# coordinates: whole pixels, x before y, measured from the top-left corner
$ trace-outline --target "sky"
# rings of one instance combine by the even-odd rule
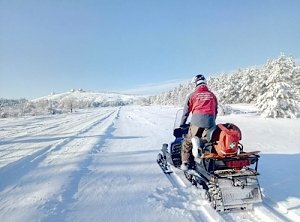
[[[63,92],[79,88],[98,92],[108,91],[133,93],[156,92],[190,79],[195,75],[200,73],[206,76],[213,76],[228,71],[266,63],[268,59],[276,58],[283,52],[299,60],[300,56],[300,12],[300,0],[253,0],[249,1],[231,0],[226,1],[210,0],[150,0],[25,0],[0,0],[0,98],[26,98],[31,99],[47,95],[53,92]]]

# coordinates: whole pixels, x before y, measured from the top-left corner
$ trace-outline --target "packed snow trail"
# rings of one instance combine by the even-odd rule
[[[111,124],[117,113],[117,109],[107,109],[99,112],[76,114],[69,120],[58,118],[53,127],[49,126],[47,121],[40,129],[33,132],[27,132],[28,136],[15,136],[2,142],[1,151],[7,152],[14,148],[11,156],[7,161],[7,165],[3,166],[0,170],[1,179],[0,183],[1,195],[0,203],[1,221],[42,221],[50,214],[54,214],[57,207],[62,199],[67,202],[71,197],[73,192],[76,192],[76,182],[74,178],[74,174],[79,175],[89,153],[94,149],[102,135]],[[34,147],[30,149],[28,144]]]
[[[299,150],[295,136],[300,134],[300,120],[270,120],[260,119],[254,115],[235,115],[218,117],[219,122],[234,122],[242,129],[245,148],[249,150],[257,148],[263,151],[259,169],[262,174],[259,178],[264,193],[268,196],[270,205],[259,208],[249,214],[245,213],[221,216],[207,207],[207,202],[203,201],[200,192],[184,184],[178,179],[172,181],[166,177],[156,163],[156,157],[163,143],[167,143],[173,140],[172,131],[177,108],[154,106],[156,107],[129,106],[120,108],[102,108],[79,111],[71,114],[0,120],[0,222],[39,221],[53,222],[62,221],[174,221],[268,221],[268,215],[279,206],[292,221],[297,221],[300,210],[299,176],[300,162]],[[278,135],[283,131],[287,141],[286,152],[282,155],[283,139],[273,135]],[[274,221],[285,221],[279,212]]]
[[[17,160],[23,156],[28,156],[50,145],[50,146],[63,140],[68,139],[91,125],[105,114],[112,112],[108,109],[98,112],[94,112],[74,113],[71,115],[66,114],[62,115],[35,117],[24,118],[24,120],[20,119],[2,119],[1,122],[0,138],[2,138],[0,142],[0,167],[1,167]]]
[[[171,200],[165,205],[158,204],[155,198],[153,198],[153,191],[160,187],[170,187],[169,183],[156,165],[155,159],[162,142],[169,133],[167,129],[166,125],[172,125],[173,121],[170,117],[173,113],[169,111],[160,113],[160,118],[157,118],[157,110],[152,111],[141,107],[128,107],[122,108],[113,125],[107,132],[105,140],[101,144],[101,152],[94,155],[92,163],[89,167],[90,173],[85,176],[80,182],[78,193],[74,196],[75,202],[68,208],[72,212],[65,217],[66,221],[99,221],[99,217],[103,221],[194,221],[190,215],[184,208],[179,196],[173,201]]]

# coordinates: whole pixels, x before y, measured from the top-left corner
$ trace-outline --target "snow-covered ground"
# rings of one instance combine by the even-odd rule
[[[148,106],[128,106],[124,107],[91,109],[68,114],[0,120],[0,222],[23,221],[175,221],[200,221],[204,218],[197,218],[196,210],[201,210],[201,198],[197,199],[197,191],[190,187],[184,190],[174,186],[157,165],[156,158],[162,143],[169,143],[172,139],[172,132],[176,111],[180,108],[172,107]],[[269,205],[279,208],[286,214],[292,215],[291,220],[299,221],[300,215],[300,147],[299,143],[300,127],[300,119],[263,119],[255,114],[255,110],[250,107],[238,105],[233,108],[242,111],[228,116],[221,116],[217,118],[218,122],[232,122],[240,127],[243,134],[242,142],[246,151],[257,150],[262,151],[259,166],[259,181]],[[241,221],[243,217],[236,220]]]

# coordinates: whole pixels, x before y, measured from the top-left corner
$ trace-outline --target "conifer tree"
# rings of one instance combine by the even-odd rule
[[[294,87],[293,79],[293,75],[295,64],[291,58],[281,55],[279,59],[270,61],[267,64],[263,69],[264,74],[266,74],[265,91],[261,93],[257,100],[257,106],[261,112],[262,116],[266,117],[281,118],[296,118],[299,107],[298,106],[298,96]]]

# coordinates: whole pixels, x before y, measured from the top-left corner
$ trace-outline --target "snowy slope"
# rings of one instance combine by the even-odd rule
[[[120,108],[103,108],[84,110],[76,113],[51,116],[30,117],[15,119],[5,119],[0,122],[0,213],[1,222],[12,221],[196,221],[209,221],[210,214],[200,218],[196,212],[202,209],[205,205],[195,189],[189,187],[185,189],[174,186],[162,172],[156,163],[156,157],[162,143],[170,142],[172,138],[172,130],[177,108],[171,107],[149,106],[127,106]],[[236,106],[241,112],[227,116],[219,116],[217,120],[221,122],[233,122],[241,128],[243,135],[244,150],[262,150],[259,168],[260,173],[259,180],[264,193],[267,197],[272,206],[278,207],[297,221],[300,217],[300,151],[298,135],[300,134],[300,121],[285,119],[263,119],[255,115],[254,110],[245,106]],[[258,207],[256,211],[260,221],[268,221]],[[242,217],[236,217],[235,221],[246,220]]]
[[[62,100],[70,98],[74,100],[75,101],[82,101],[97,102],[102,103],[107,102],[122,101],[125,103],[132,103],[132,101],[137,100],[139,96],[128,95],[116,93],[111,93],[105,92],[107,93],[95,92],[91,92],[80,90],[72,90],[69,92],[59,93],[57,94],[53,93],[50,95],[42,97],[32,100],[33,102],[37,102],[41,100],[49,100],[56,101],[60,103]]]

